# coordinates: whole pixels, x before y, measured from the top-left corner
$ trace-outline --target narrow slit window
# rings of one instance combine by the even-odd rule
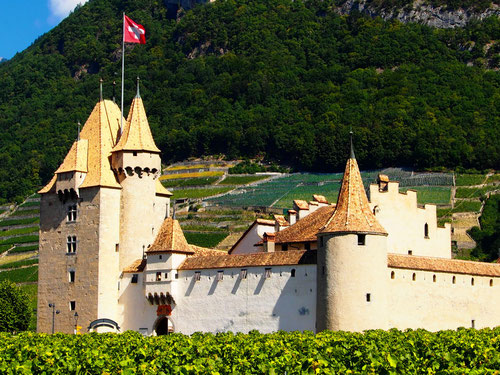
[[[455,284],[456,282],[456,276],[453,276],[452,279],[452,283]]]
[[[201,279],[201,273],[200,271],[196,271],[194,275],[195,282],[196,281],[200,281]]]
[[[175,279],[178,279],[179,276],[177,272],[175,275]]]
[[[115,252],[119,252],[119,243],[116,243],[115,246]]]
[[[490,287],[494,286],[493,285],[493,279],[490,279],[489,284]]]
[[[371,302],[371,295],[372,294],[368,293],[366,295],[366,300],[367,302]]]
[[[429,227],[427,223],[425,223],[424,228],[424,236],[425,238],[429,238]]]
[[[474,286],[474,278],[471,278],[471,286]]]
[[[366,242],[366,235],[364,234],[359,234],[357,235],[358,241],[358,245],[361,246],[365,246]]]
[[[416,281],[416,273],[413,273],[412,276],[412,281]]]
[[[218,271],[217,276],[217,281],[223,281],[224,275],[224,271],[222,270],[223,271]]]
[[[69,273],[69,281],[70,283],[74,283],[75,281],[75,272],[74,270],[70,270]]]
[[[393,270],[391,273],[391,279],[395,279],[395,273]]]
[[[76,301],[70,301],[70,311],[75,311],[76,309]]]
[[[265,268],[265,278],[271,278],[271,268]]]
[[[436,275],[433,275],[433,282],[436,282],[437,278]]]
[[[247,269],[241,269],[240,272],[240,278],[242,279],[246,279],[247,277]]]

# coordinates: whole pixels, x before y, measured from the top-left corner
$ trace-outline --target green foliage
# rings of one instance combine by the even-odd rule
[[[500,195],[492,195],[485,203],[480,219],[481,228],[477,227],[473,227],[468,232],[478,245],[470,254],[480,259],[491,261],[495,260],[499,258],[498,252],[500,248]]]
[[[38,250],[39,246],[40,245],[30,245],[28,246],[18,246],[11,250],[9,253],[20,253],[32,251]]]
[[[38,242],[40,236],[36,235],[29,235],[27,236],[23,236],[15,237],[3,240],[0,240],[0,246],[3,245],[19,244],[23,243]]]
[[[25,216],[30,215],[39,214],[40,209],[35,209],[31,210],[18,210],[12,213],[10,216]]]
[[[158,337],[144,337],[138,333],[129,331],[122,334],[50,335],[27,332],[18,335],[0,334],[0,373],[33,373],[56,374],[66,373],[113,374],[325,374],[470,374],[496,373],[500,357],[497,344],[500,328],[479,330],[465,329],[431,332],[423,330],[391,331],[372,330],[362,333],[337,332],[325,331],[316,335],[310,332],[280,332],[263,335],[254,330],[248,334],[219,333],[215,335],[198,333],[188,336],[177,334]]]
[[[428,204],[426,203],[435,204],[446,205],[450,204],[451,194],[451,189],[447,187],[437,187],[422,186],[418,187],[401,188],[399,192],[404,192],[410,189],[417,191],[417,200],[419,204]]]
[[[472,186],[481,184],[485,182],[486,180],[486,176],[481,174],[460,174],[456,175],[456,185],[459,186]]]
[[[16,285],[9,281],[0,281],[0,332],[19,332],[27,329],[31,318],[31,311],[28,303],[26,294],[17,287]]]
[[[451,211],[452,213],[459,212],[479,212],[482,205],[480,201],[470,201],[460,200],[456,202],[454,207]]]
[[[0,231],[0,238],[3,237],[14,235],[22,234],[26,234],[36,232],[38,232],[39,229],[38,226],[33,227],[21,228],[20,228],[8,230],[6,231]]]
[[[213,248],[219,244],[222,240],[228,236],[229,232],[212,232],[208,233],[198,232],[191,232],[185,231],[184,234],[186,239],[188,243],[202,247]]]
[[[166,162],[211,154],[224,154],[229,158],[247,158],[260,157],[301,170],[324,171],[341,170],[348,154],[348,128],[353,127],[357,158],[363,168],[378,168],[388,165],[401,165],[419,168],[437,167],[494,168],[500,164],[499,126],[500,64],[498,45],[489,43],[499,39],[500,19],[495,17],[472,23],[464,28],[440,30],[417,24],[408,24],[365,17],[356,12],[349,16],[340,16],[329,1],[255,0],[219,1],[187,11],[179,20],[158,0],[93,0],[80,7],[55,28],[38,39],[31,47],[0,66],[0,199],[18,200],[49,180],[76,137],[76,122],[88,116],[98,98],[98,79],[104,77],[104,97],[111,97],[111,84],[120,68],[121,15],[123,11],[146,27],[148,38],[147,45],[129,45],[126,49],[125,103],[129,103],[135,92],[135,76],[141,76],[141,90],[153,134]],[[396,5],[407,0],[393,0]],[[463,3],[449,0],[446,4]]]
[[[18,268],[29,265],[38,264],[38,259],[28,259],[24,260],[14,262],[8,263],[7,263],[0,265],[0,269]]]
[[[284,173],[289,171],[287,168],[274,164],[267,165],[263,164],[255,163],[248,160],[243,161],[232,167],[228,170],[229,174],[253,174],[261,172],[282,172]]]
[[[20,205],[20,207],[39,207],[40,205],[40,201],[28,201],[30,202],[25,202]]]
[[[34,218],[18,219],[14,219],[4,220],[0,221],[0,227],[7,226],[17,225],[32,224],[39,223],[39,217],[32,217]]]
[[[198,198],[203,198],[216,195],[230,191],[233,188],[227,187],[213,187],[215,188],[197,189],[183,189],[172,191],[173,194],[172,199],[189,198],[197,199]]]
[[[224,180],[220,182],[220,185],[244,185],[258,181],[269,178],[269,176],[227,176]]]
[[[19,285],[19,287],[28,297],[29,311],[36,311],[37,307],[37,297],[38,285],[35,283],[31,284]],[[32,313],[28,329],[30,331],[36,331],[37,318],[36,313]]]
[[[16,283],[27,282],[38,282],[38,265],[34,265],[36,266],[32,266],[24,268],[18,268],[13,270],[5,271],[0,272],[0,281],[9,280]]]
[[[162,182],[163,186],[168,187],[166,188],[173,187],[199,186],[211,185],[212,184],[220,178],[217,177],[207,177],[203,178],[199,178],[173,179],[163,180]]]
[[[484,196],[489,192],[498,189],[498,187],[492,186],[484,186],[486,187],[478,188],[469,188],[459,187],[456,189],[456,193],[455,197],[458,198],[480,198]]]

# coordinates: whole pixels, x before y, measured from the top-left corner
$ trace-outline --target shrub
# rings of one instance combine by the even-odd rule
[[[31,312],[29,308],[27,295],[22,291],[11,281],[0,282],[0,332],[17,332],[26,330],[28,328],[31,316]]]

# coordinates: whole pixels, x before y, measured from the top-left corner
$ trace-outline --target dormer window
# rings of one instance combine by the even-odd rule
[[[77,206],[76,204],[72,204],[67,207],[67,222],[75,222],[77,218]]]

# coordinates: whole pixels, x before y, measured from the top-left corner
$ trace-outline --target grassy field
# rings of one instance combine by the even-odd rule
[[[211,233],[191,232],[184,232],[185,236],[188,243],[202,247],[213,248],[230,234],[227,232],[215,232]]]
[[[175,179],[189,178],[210,177],[221,176],[225,173],[221,171],[205,171],[207,172],[203,172],[183,173],[175,174],[163,175],[159,177],[160,181]]]
[[[187,189],[177,190],[173,191],[173,199],[186,198],[203,198],[227,192],[233,188],[227,187],[212,187],[214,188],[198,189]]]
[[[28,246],[18,246],[11,250],[10,253],[10,254],[17,253],[21,254],[24,253],[38,250],[39,246],[37,245],[30,245]]]
[[[482,184],[485,180],[486,179],[486,175],[478,174],[457,174],[456,177],[456,181],[455,179],[456,186],[470,186]]]
[[[479,212],[479,211],[481,207],[481,202],[479,201],[456,201],[455,206],[452,211],[453,213],[458,212]]]
[[[38,259],[27,259],[25,260],[21,260],[7,263],[3,264],[0,265],[0,269],[17,268],[24,267],[22,266],[27,266],[31,265],[38,264]]]
[[[0,238],[3,237],[14,235],[25,234],[33,233],[34,232],[38,232],[39,229],[37,225],[33,227],[21,228],[4,231],[0,231]]]
[[[486,195],[486,193],[490,191],[496,190],[499,188],[495,186],[484,186],[486,187],[476,188],[459,187],[456,189],[456,193],[455,197],[458,198],[478,198],[482,196]]]
[[[20,210],[16,211],[9,216],[21,216],[35,214],[39,214],[39,209],[34,209],[32,210]]]
[[[219,177],[203,177],[199,178],[176,179],[163,180],[162,184],[167,188],[172,187],[180,187],[197,186],[201,186],[210,185],[217,181]]]
[[[424,186],[417,187],[410,187],[400,188],[400,192],[405,192],[410,189],[417,191],[417,200],[419,204],[438,204],[445,205],[450,204],[451,194],[451,189],[448,187]]]
[[[7,245],[25,243],[34,242],[38,242],[40,236],[36,235],[27,235],[29,236],[25,236],[15,237],[0,241],[0,245]]]
[[[0,227],[15,225],[34,224],[38,224],[39,222],[39,217],[32,217],[34,218],[18,219],[9,219],[0,221]]]
[[[0,258],[0,267],[1,267],[6,264],[7,264],[24,260],[33,256],[33,254],[17,254],[15,255],[11,255],[3,257]]]
[[[40,201],[28,201],[30,202],[26,202],[20,205],[19,207],[39,207],[40,205]]]
[[[228,175],[224,180],[220,182],[220,185],[245,185],[254,182],[269,178],[269,176],[254,175],[244,176],[240,176]]]
[[[28,267],[24,268],[20,268],[9,271],[4,271],[0,272],[0,281],[6,280],[10,280],[15,283],[26,282],[38,282],[38,265]]]

